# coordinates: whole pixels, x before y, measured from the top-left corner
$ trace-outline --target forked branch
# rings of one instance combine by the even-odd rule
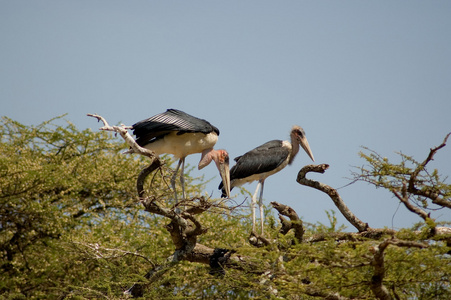
[[[298,173],[297,178],[297,182],[302,185],[308,186],[319,190],[325,193],[329,196],[340,211],[343,215],[359,232],[363,232],[369,230],[369,225],[363,222],[354,215],[344,202],[337,191],[337,190],[327,185],[317,181],[311,180],[306,178],[306,173],[311,172],[323,173],[329,168],[329,164],[321,164],[319,165],[308,165],[303,167]]]
[[[413,194],[431,199],[433,203],[441,206],[451,208],[451,201],[443,198],[438,191],[434,191],[432,188],[418,189],[416,186],[417,178],[420,172],[425,169],[426,165],[432,160],[437,151],[446,146],[446,143],[451,133],[448,133],[445,137],[442,143],[438,146],[430,149],[430,151],[426,159],[420,164],[417,167],[411,175],[407,188],[407,191]]]
[[[429,246],[425,244],[409,241],[404,241],[396,239],[389,239],[385,240],[377,246],[371,248],[370,251],[374,255],[371,264],[374,268],[374,272],[371,281],[370,287],[377,299],[381,299],[388,300],[393,298],[383,283],[383,278],[384,280],[386,270],[384,260],[384,252],[386,248],[390,245],[394,245],[399,247],[418,248],[426,248]]]
[[[111,131],[117,133],[119,133],[122,137],[132,149],[134,153],[140,154],[148,157],[154,160],[158,160],[158,158],[153,151],[149,150],[138,145],[135,140],[126,129],[131,129],[131,126],[127,126],[122,124],[121,126],[110,126],[106,120],[106,119],[101,116],[97,114],[87,114],[87,116],[95,118],[100,122],[104,123],[104,126],[98,129],[106,131]]]
[[[279,213],[279,218],[282,224],[282,226],[279,232],[285,234],[291,229],[293,229],[295,233],[295,237],[299,243],[303,241],[304,230],[302,221],[297,214],[296,211],[289,206],[275,202],[271,202],[271,204]],[[291,220],[289,221],[286,219],[282,216],[286,216]]]

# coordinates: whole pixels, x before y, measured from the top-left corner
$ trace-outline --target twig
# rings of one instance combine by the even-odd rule
[[[154,160],[159,160],[153,151],[149,150],[138,145],[135,140],[130,134],[127,130],[132,128],[131,126],[127,126],[122,124],[121,126],[110,126],[106,120],[102,116],[95,114],[87,114],[87,116],[95,118],[100,122],[103,122],[104,126],[100,128],[100,130],[109,131],[116,132],[114,133],[119,133],[131,148],[132,149],[125,153],[135,153],[143,155],[148,157]]]
[[[129,255],[131,255],[142,258],[152,265],[155,266],[155,264],[147,257],[143,255],[136,252],[125,251],[125,250],[114,248],[106,248],[101,246],[97,243],[86,243],[74,242],[72,243],[77,244],[88,248],[93,251],[95,259],[111,259],[123,257]],[[104,251],[112,253],[121,253],[119,254],[105,255],[100,251]]]
[[[407,187],[405,182],[403,182],[403,186],[401,190],[401,194],[400,194],[394,189],[392,189],[392,192],[395,196],[397,198],[404,204],[407,209],[414,213],[418,215],[426,221],[429,217],[429,214],[428,214],[423,210],[416,206],[412,205],[409,201],[409,196],[407,193]]]

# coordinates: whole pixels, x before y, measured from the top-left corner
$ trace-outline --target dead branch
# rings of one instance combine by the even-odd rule
[[[126,251],[121,249],[115,248],[108,248],[104,247],[97,243],[93,243],[71,242],[75,245],[78,245],[90,250],[88,251],[94,259],[102,259],[107,260],[121,258],[127,256],[132,256],[139,257],[145,260],[145,261],[155,267],[155,263],[151,261],[148,257],[136,252]],[[85,249],[83,252],[89,253]]]
[[[279,219],[281,223],[281,228],[279,230],[280,233],[284,235],[285,235],[292,229],[292,225],[291,222],[284,217],[282,216],[284,215],[279,214]]]
[[[111,131],[117,133],[119,133],[131,148],[131,151],[126,153],[135,153],[146,156],[154,160],[159,160],[153,151],[149,150],[138,145],[135,140],[126,129],[131,129],[131,126],[127,126],[122,124],[121,126],[110,126],[106,120],[101,116],[97,114],[87,114],[87,116],[93,117],[97,119],[98,121],[103,123],[105,125],[98,129],[106,131]]]
[[[291,229],[293,229],[295,233],[295,237],[299,243],[303,241],[304,230],[302,221],[297,214],[294,209],[289,206],[275,202],[271,202],[271,204],[279,213],[279,219],[281,220],[282,226],[279,232],[285,234]],[[286,220],[282,215],[287,216],[291,221]]]
[[[305,177],[308,172],[312,172],[323,173],[329,168],[329,164],[321,164],[319,165],[308,165],[303,167],[298,173],[297,178],[297,182],[302,185],[308,186],[319,190],[325,193],[329,196],[340,211],[347,220],[360,232],[366,231],[369,229],[369,225],[363,222],[354,215],[341,198],[337,191],[331,187],[327,185],[320,182],[308,179]]]

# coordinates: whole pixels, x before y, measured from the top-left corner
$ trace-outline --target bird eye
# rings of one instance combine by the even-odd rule
[[[229,158],[228,153],[224,151],[223,153],[222,151],[222,159],[225,163],[229,163]]]
[[[301,130],[300,129],[296,130],[297,136],[298,134],[301,138],[302,137],[306,134]]]

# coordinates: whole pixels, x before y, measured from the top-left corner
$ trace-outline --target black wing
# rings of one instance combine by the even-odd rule
[[[282,146],[282,140],[272,140],[250,151],[239,157],[235,158],[236,164],[230,171],[230,180],[244,178],[256,174],[267,172],[275,169],[286,160],[289,154],[289,149]]]
[[[141,147],[171,132],[176,131],[180,134],[191,132],[198,132],[205,133],[216,132],[219,136],[219,130],[204,119],[200,119],[190,115],[182,111],[174,109],[169,109],[165,112],[141,121],[133,125],[133,132],[136,137],[137,142]]]

